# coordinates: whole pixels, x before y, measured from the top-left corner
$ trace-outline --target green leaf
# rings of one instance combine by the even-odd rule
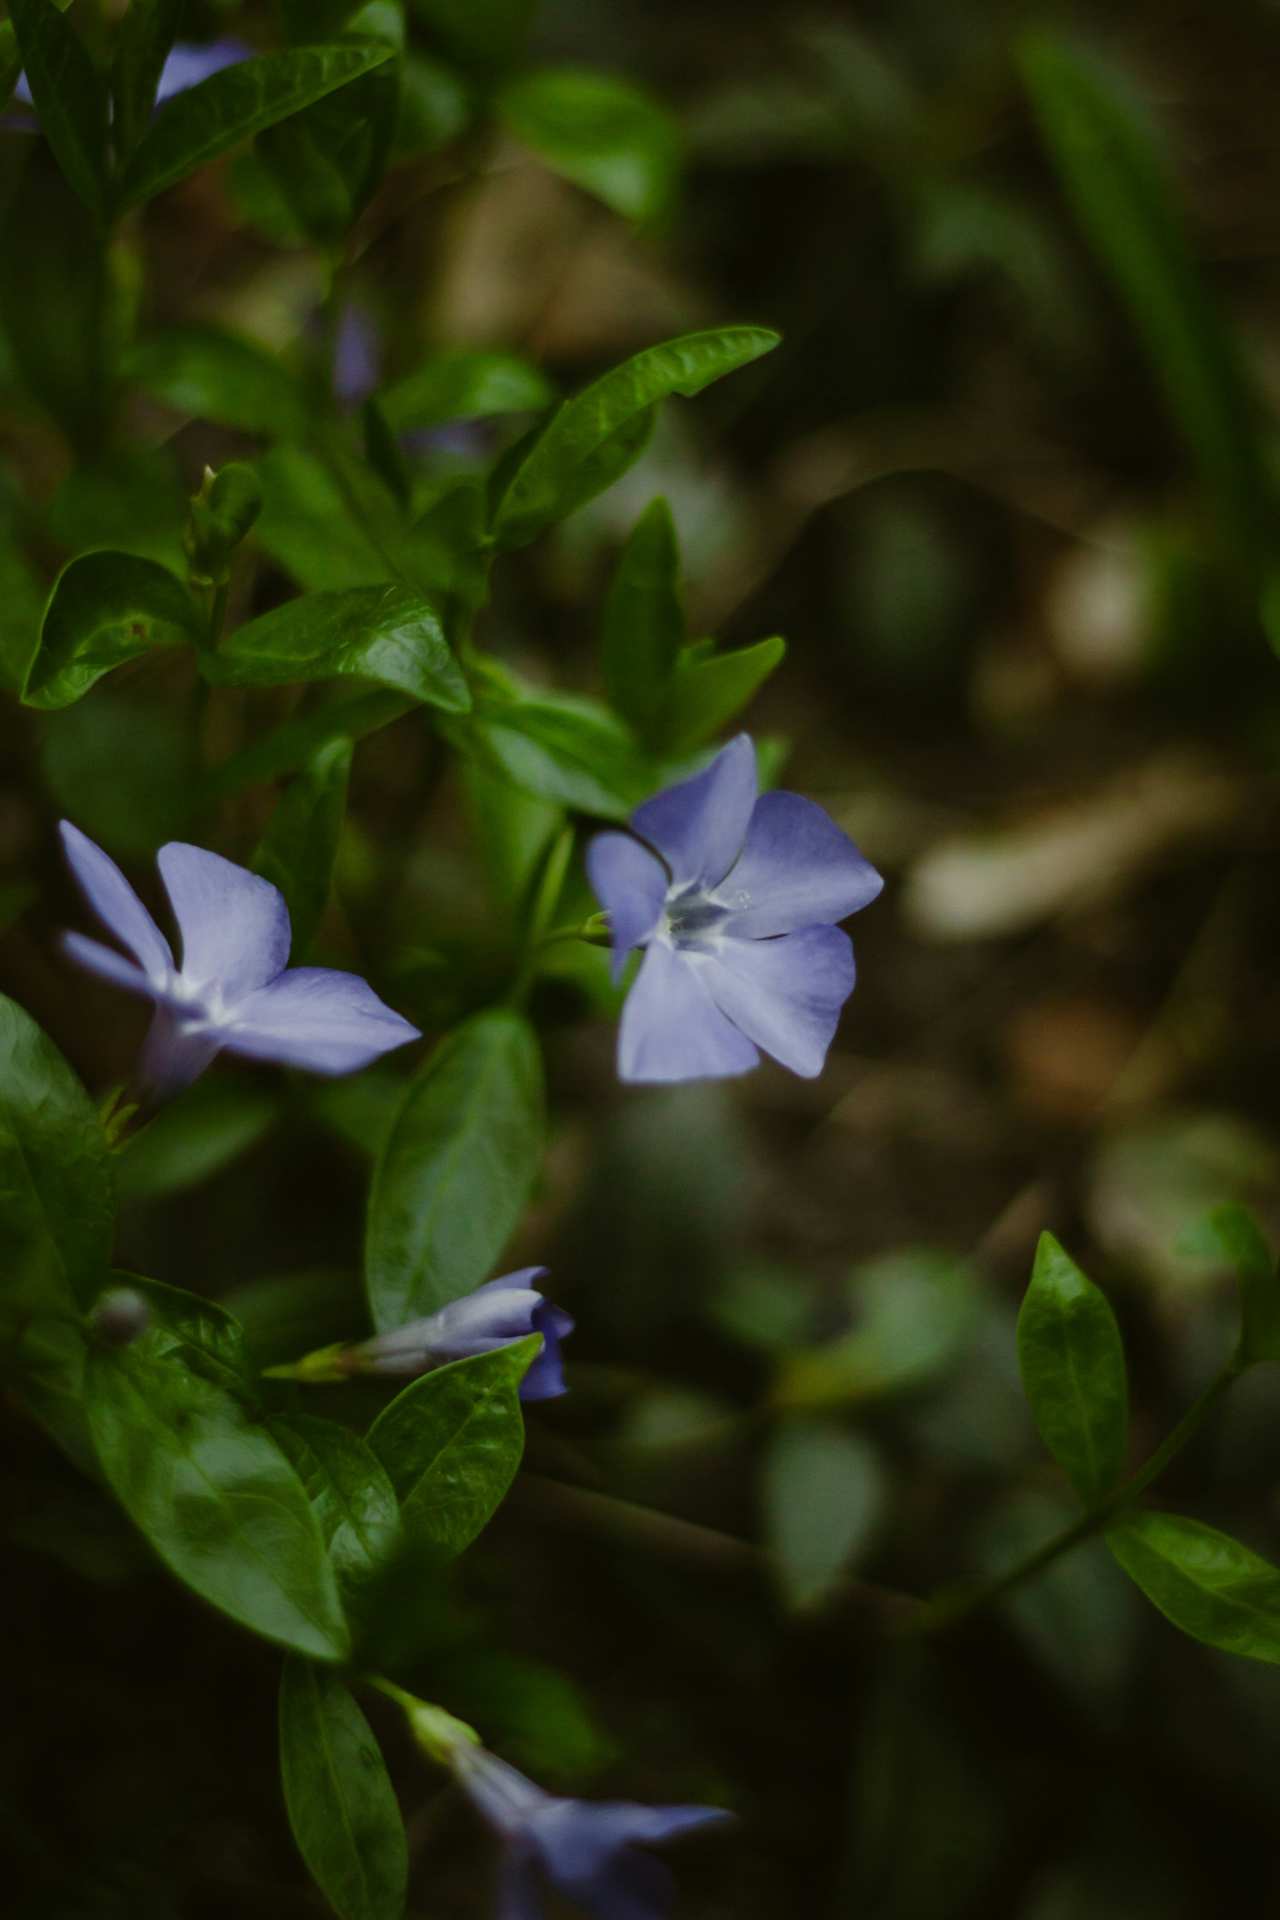
[[[467,62],[485,66],[501,66],[518,59],[528,35],[538,0],[410,0],[416,14],[429,31],[437,36],[446,51]]]
[[[288,907],[293,934],[291,962],[296,965],[304,961],[326,909],[346,813],[347,787],[353,751],[352,741],[339,737],[319,749],[282,795],[252,862],[252,868],[280,889]]]
[[[657,497],[640,517],[618,561],[605,603],[602,631],[602,665],[606,691],[615,710],[647,738],[653,737],[667,706],[672,676],[687,634],[680,588],[680,563],[676,533],[667,501]]]
[[[1225,1652],[1280,1665],[1280,1570],[1228,1535],[1192,1519],[1168,1513],[1144,1512],[1117,1523],[1106,1532],[1107,1545],[1120,1565],[1164,1616],[1193,1638]]]
[[[463,131],[472,117],[473,102],[461,76],[450,67],[411,49],[403,61],[398,118],[394,133],[392,157],[395,162],[419,159],[436,152]]]
[[[44,614],[37,651],[31,660],[22,697],[25,705],[45,709],[61,708],[77,702],[104,674],[154,648],[193,643],[202,638],[198,616],[190,595],[178,578],[154,560],[106,550],[71,560],[56,579]]]
[[[121,1503],[170,1570],[211,1604],[265,1637],[320,1659],[344,1659],[350,1647],[333,1571],[305,1489],[274,1439],[248,1416],[236,1397],[183,1363],[162,1331],[149,1333],[121,1352],[94,1352],[87,1368],[87,1411],[100,1465]]]
[[[801,1609],[821,1605],[868,1541],[884,1508],[884,1477],[877,1452],[865,1438],[833,1423],[794,1419],[782,1425],[771,1440],[764,1464],[763,1497],[766,1543],[774,1559],[784,1596],[793,1607]]]
[[[263,131],[256,143],[256,154],[270,172],[301,229],[319,244],[337,245],[368,202],[385,172],[395,131],[399,82],[399,60],[390,59],[280,124]]]
[[[247,59],[218,72],[163,105],[125,166],[118,185],[119,205],[124,208],[151,198],[242,141],[297,112],[389,59],[392,49],[375,41],[309,46]]]
[[[278,685],[349,677],[390,687],[450,713],[463,713],[471,706],[468,688],[448,643],[440,613],[432,602],[408,587],[388,584],[308,594],[244,625],[202,660],[202,670],[214,684],[249,686]]]
[[[707,655],[697,648],[686,649],[677,662],[670,691],[663,745],[671,752],[687,751],[722,731],[751,700],[767,677],[781,664],[786,652],[786,642],[776,635],[742,648]]]
[[[544,1101],[541,1057],[535,1032],[520,1014],[499,1009],[477,1015],[451,1032],[410,1084],[374,1173],[366,1239],[366,1284],[373,1321],[379,1333],[393,1329],[466,1293],[487,1278],[519,1219],[539,1170],[544,1142]]]
[[[1253,1215],[1240,1204],[1227,1204],[1214,1209],[1201,1232],[1195,1236],[1193,1251],[1221,1258],[1234,1273],[1240,1292],[1242,1321],[1240,1359],[1246,1364],[1280,1360],[1280,1274],[1273,1251]]]
[[[292,1413],[275,1428],[312,1501],[324,1537],[340,1579],[355,1584],[368,1579],[388,1565],[394,1557],[400,1541],[399,1507],[391,1481],[378,1458],[364,1438],[331,1421]]]
[[[282,1671],[279,1705],[280,1766],[291,1830],[306,1865],[341,1920],[399,1920],[404,1910],[408,1871],[407,1845],[401,1814],[380,1748],[359,1706],[340,1679],[311,1662],[289,1658]]]
[[[303,587],[322,589],[352,588],[390,576],[392,569],[380,526],[371,532],[356,522],[341,487],[314,455],[292,445],[273,448],[256,463],[264,495],[263,512],[256,529],[256,541]],[[386,530],[393,537],[398,530],[393,527]]]
[[[142,1130],[128,1137],[117,1155],[119,1184],[123,1200],[145,1200],[181,1193],[206,1182],[257,1144],[268,1132],[280,1111],[276,1095],[264,1086],[220,1075],[207,1076],[159,1112]]]
[[[163,67],[181,26],[186,0],[130,0],[127,12],[115,28],[111,70],[112,113],[111,130],[116,153],[124,160],[145,134],[154,105]]]
[[[559,173],[598,197],[615,211],[635,221],[651,220],[666,211],[673,197],[679,168],[680,140],[676,122],[659,102],[641,89],[608,74],[577,68],[556,68],[525,74],[511,81],[497,96],[497,110],[512,132]]]
[[[305,767],[324,746],[341,739],[353,741],[378,730],[415,709],[413,701],[386,691],[374,691],[333,699],[313,711],[281,724],[232,756],[210,775],[207,788],[212,797],[219,797],[259,781],[269,780]]]
[[[785,1357],[775,1395],[776,1405],[807,1410],[848,1404],[913,1390],[937,1376],[955,1359],[974,1330],[977,1299],[973,1272],[964,1262],[923,1247],[883,1256],[854,1270],[849,1291],[858,1323],[846,1335]]]
[[[122,376],[179,413],[273,438],[300,439],[308,432],[308,403],[303,393],[273,355],[249,340],[213,327],[174,328],[136,343],[123,358]]]
[[[1040,128],[1077,217],[1125,303],[1170,408],[1194,454],[1227,541],[1247,564],[1264,554],[1272,513],[1260,435],[1260,413],[1248,386],[1238,351],[1204,284],[1176,203],[1176,192],[1152,128],[1143,123],[1141,106],[1100,63],[1046,34],[1036,34],[1023,45],[1023,69]]]
[[[95,214],[104,210],[108,179],[108,98],[106,84],[77,33],[50,0],[10,0],[9,10],[33,101],[44,133],[69,184]]]
[[[538,410],[549,405],[555,396],[550,383],[541,371],[515,354],[455,348],[435,354],[413,372],[385,389],[378,398],[386,419],[397,432],[426,427],[453,420],[489,417],[505,413]]]
[[[482,1530],[503,1499],[517,1471],[523,1449],[523,1425],[519,1397],[520,1382],[541,1347],[541,1335],[532,1335],[511,1345],[451,1363],[414,1381],[378,1417],[368,1435],[369,1445],[385,1465],[401,1504],[403,1533],[411,1551],[448,1559],[462,1553]]]
[[[184,1357],[208,1363],[207,1367],[196,1366],[196,1372],[205,1371],[217,1384],[239,1393],[250,1380],[243,1329],[236,1316],[215,1301],[134,1273],[116,1270],[110,1276],[111,1285],[130,1289],[145,1297],[154,1322],[188,1353]]]
[[[599,703],[582,696],[548,695],[538,698],[508,701],[485,700],[466,721],[449,723],[443,730],[454,745],[517,787],[544,800],[608,819],[625,819],[635,807],[651,795],[658,783],[653,760],[638,746],[628,727]]]
[[[693,397],[715,380],[755,360],[778,344],[779,335],[761,327],[737,326],[690,334],[645,350],[561,404],[510,475],[494,509],[493,532],[501,545],[514,545],[526,540],[591,495],[582,493],[583,475],[623,433],[655,404],[672,393]]]
[[[114,1230],[115,1199],[111,1157],[97,1112],[80,1083],[55,1046],[19,1006],[0,995],[0,1268],[7,1288],[14,1287],[17,1268],[48,1275],[50,1305],[87,1304],[105,1278]]]
[[[1115,1484],[1123,1470],[1127,1446],[1128,1396],[1123,1344],[1114,1313],[1104,1294],[1089,1280],[1050,1233],[1040,1235],[1032,1276],[1019,1315],[1017,1332],[1019,1361],[1025,1392],[1042,1440],[1086,1503],[1094,1503]]]
[[[172,698],[150,705],[109,687],[96,690],[93,699],[45,717],[41,764],[44,781],[59,810],[117,857],[152,862],[157,844],[168,838],[189,838],[199,775],[192,729]]]

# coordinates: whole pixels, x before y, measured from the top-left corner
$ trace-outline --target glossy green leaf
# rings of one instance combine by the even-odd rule
[[[252,862],[253,869],[279,888],[288,906],[293,935],[291,964],[304,962],[327,905],[338,848],[346,816],[347,788],[353,750],[351,740],[342,737],[319,748],[282,795]]]
[[[498,93],[497,110],[512,132],[556,171],[593,194],[623,216],[639,221],[655,218],[668,208],[674,192],[681,155],[677,124],[661,103],[638,87],[606,73],[579,68],[555,68],[528,73],[513,80]]]
[[[274,438],[301,439],[308,431],[308,405],[305,395],[275,357],[254,342],[214,327],[174,328],[136,343],[123,358],[122,375],[176,411],[201,419]]]
[[[389,1564],[400,1542],[399,1508],[394,1489],[383,1465],[364,1438],[332,1421],[292,1413],[275,1427],[308,1493],[340,1579],[356,1584],[369,1578]]]
[[[777,635],[742,648],[707,654],[696,648],[687,649],[677,662],[670,689],[663,743],[670,752],[681,752],[703,743],[724,729],[754,697],[762,684],[780,665],[786,653],[786,642]]]
[[[1025,44],[1023,66],[1040,128],[1079,221],[1126,304],[1154,373],[1197,461],[1227,541],[1245,562],[1258,559],[1268,535],[1271,510],[1258,412],[1235,345],[1204,285],[1181,217],[1165,159],[1137,101],[1125,93],[1121,81],[1088,55],[1046,34],[1037,34]]]
[[[391,49],[375,40],[343,44],[306,46],[252,58],[225,68],[170,100],[161,108],[125,166],[118,185],[118,204],[126,207],[150,199],[242,141],[297,112],[389,59]]]
[[[712,382],[760,357],[778,344],[779,336],[763,327],[737,326],[686,335],[643,351],[562,404],[510,474],[494,508],[493,532],[501,544],[519,544],[590,496],[582,494],[582,470],[602,458],[611,444],[643,415],[659,401],[673,394],[693,397]]]
[[[284,685],[313,680],[353,678],[391,688],[450,713],[465,712],[471,703],[468,688],[446,638],[440,612],[426,597],[406,587],[389,584],[308,594],[236,629],[215,653],[203,656],[202,669],[214,684],[246,686]]]
[[[12,1289],[19,1265],[37,1282],[39,1274],[48,1277],[49,1306],[60,1307],[76,1299],[83,1305],[96,1293],[109,1264],[114,1226],[115,1200],[111,1159],[98,1115],[84,1089],[56,1047],[17,1004],[0,995],[0,1264]]]
[[[550,383],[541,371],[515,354],[459,348],[434,354],[413,372],[383,390],[379,397],[386,419],[397,432],[427,427],[451,420],[482,418],[511,412],[534,411],[549,405],[555,396]]]
[[[1108,1529],[1106,1543],[1119,1564],[1163,1615],[1189,1636],[1219,1650],[1280,1665],[1280,1570],[1221,1531],[1180,1515],[1143,1511]]]
[[[878,1453],[864,1437],[834,1423],[797,1419],[779,1426],[765,1456],[762,1494],[766,1539],[785,1598],[796,1608],[814,1607],[827,1598],[870,1538],[883,1509],[886,1488]]]
[[[153,1331],[120,1352],[94,1352],[87,1368],[87,1409],[100,1466],[123,1506],[171,1571],[206,1600],[264,1637],[320,1659],[344,1659],[350,1646],[332,1567],[305,1489],[276,1442],[248,1416],[238,1398],[185,1364],[163,1331]]]
[[[599,703],[583,696],[552,695],[508,702],[486,700],[463,722],[450,724],[445,731],[456,746],[517,787],[544,800],[608,819],[623,819],[656,789],[654,764],[622,722]]]
[[[1086,1502],[1096,1501],[1115,1484],[1123,1470],[1127,1448],[1128,1392],[1122,1339],[1109,1301],[1070,1258],[1050,1233],[1040,1237],[1030,1283],[1020,1310],[1017,1333],[1019,1360],[1024,1387],[1041,1439]]]
[[[291,1658],[283,1666],[279,1703],[280,1766],[285,1800],[292,1832],[308,1869],[341,1920],[399,1920],[404,1910],[408,1870],[407,1844],[401,1814],[381,1751],[361,1709],[339,1677],[307,1661]]]
[[[112,100],[111,131],[116,154],[123,160],[137,145],[147,130],[165,61],[181,27],[187,0],[129,0],[128,10],[115,28],[110,76]]]
[[[9,12],[33,100],[44,133],[69,184],[92,211],[102,213],[106,199],[108,175],[108,97],[106,84],[79,35],[51,0],[10,0]]]
[[[451,1363],[412,1382],[382,1413],[369,1431],[369,1445],[385,1465],[401,1504],[403,1532],[410,1551],[451,1558],[463,1552],[478,1535],[502,1501],[516,1473],[523,1450],[523,1425],[519,1397],[519,1385],[541,1346],[541,1336],[534,1335],[508,1346]]]
[[[195,643],[201,636],[198,616],[190,594],[176,576],[155,561],[109,551],[83,555],[67,564],[54,584],[41,626],[38,648],[30,663],[22,697],[25,705],[46,709],[66,707],[81,698],[104,674],[154,648]]]
[[[236,1316],[216,1301],[149,1278],[118,1270],[110,1275],[111,1286],[134,1290],[144,1298],[151,1313],[153,1326],[170,1336],[174,1344],[185,1350],[187,1361],[197,1363],[196,1371],[206,1371],[215,1383],[239,1393],[250,1382],[243,1330]]]
[[[676,533],[667,501],[655,498],[637,522],[618,560],[604,607],[601,642],[603,676],[610,701],[618,713],[646,737],[654,736],[668,705],[671,679],[687,635],[680,586],[680,563]]]
[[[464,1294],[489,1277],[526,1204],[540,1166],[544,1143],[544,1099],[541,1057],[536,1035],[521,1014],[499,1009],[476,1016],[450,1033],[410,1084],[374,1173],[366,1241],[366,1284],[373,1321],[379,1332],[393,1329]]]

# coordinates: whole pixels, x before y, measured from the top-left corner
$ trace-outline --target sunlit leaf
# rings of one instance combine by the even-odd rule
[[[440,612],[427,598],[408,588],[390,584],[307,594],[240,627],[225,640],[217,652],[202,657],[202,670],[214,684],[245,686],[283,685],[306,681],[352,678],[394,689],[450,713],[465,712],[471,703],[468,689],[446,637]]]
[[[1280,1570],[1225,1533],[1192,1519],[1169,1513],[1143,1512],[1117,1523],[1106,1532],[1107,1544],[1117,1561],[1165,1617],[1194,1639],[1224,1651],[1273,1664],[1280,1664]]]

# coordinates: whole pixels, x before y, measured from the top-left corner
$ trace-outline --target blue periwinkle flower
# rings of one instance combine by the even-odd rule
[[[664,1865],[639,1849],[730,1817],[724,1810],[700,1806],[653,1807],[629,1802],[589,1802],[552,1795],[483,1747],[459,1741],[448,1758],[462,1790],[503,1842],[498,1920],[541,1920],[541,1888],[550,1886],[596,1920],[661,1920],[671,1904],[672,1880]]]
[[[882,879],[819,805],[784,790],[758,795],[755,751],[749,736],[741,733],[702,772],[647,801],[631,816],[634,833],[606,832],[593,839],[586,853],[589,878],[611,924],[616,979],[633,947],[646,952],[624,1008],[619,1035],[619,1072],[627,1082],[669,1082],[737,1075],[758,1065],[760,1049],[802,1077],[820,1073],[844,1002],[854,988],[855,970],[851,941],[836,923],[869,903],[881,891]]]
[[[162,847],[156,859],[183,942],[180,967],[167,940],[116,864],[84,834],[65,820],[59,828],[72,873],[92,910],[129,956],[75,932],[62,935],[63,948],[74,961],[118,986],[154,1001],[156,1010],[140,1062],[140,1079],[154,1098],[170,1095],[192,1082],[222,1050],[328,1075],[347,1074],[419,1036],[417,1029],[386,1006],[362,979],[349,973],[314,967],[287,969],[292,927],[280,890],[266,880],[205,849],[175,841]]]
[[[429,1315],[365,1342],[352,1350],[350,1370],[402,1376],[420,1374],[439,1364],[505,1347],[536,1332],[542,1335],[543,1348],[524,1377],[519,1396],[527,1402],[557,1397],[566,1392],[559,1342],[574,1330],[574,1318],[547,1300],[533,1284],[548,1272],[544,1267],[530,1267],[496,1279]]]
[[[175,95],[188,89],[226,67],[250,58],[253,50],[245,43],[228,36],[209,42],[176,42],[166,57],[161,70],[155,98],[155,106],[160,106]],[[25,104],[32,105],[29,84],[24,73],[19,75],[14,91],[17,98]]]

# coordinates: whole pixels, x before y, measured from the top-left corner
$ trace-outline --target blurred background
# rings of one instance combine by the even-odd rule
[[[1158,1443],[1233,1341],[1233,1293],[1201,1225],[1213,1205],[1240,1199],[1279,1232],[1277,758],[1280,754],[1275,398],[1280,386],[1280,17],[1272,4],[1069,6],[542,0],[525,65],[595,68],[652,96],[638,183],[548,160],[485,112],[486,63],[435,7],[408,8],[414,58],[393,171],[363,220],[345,274],[347,351],[397,378],[440,347],[501,347],[568,390],[659,337],[741,319],[779,328],[782,348],[691,404],[671,402],[641,463],[550,539],[503,563],[479,637],[532,680],[598,694],[598,611],[621,540],[655,493],[670,499],[683,544],[690,629],[736,644],[784,633],[790,656],[747,716],[793,786],[821,800],[888,878],[884,895],[853,927],[861,977],[821,1080],[803,1083],[770,1066],[734,1085],[623,1090],[612,1066],[617,1011],[597,956],[559,958],[532,1002],[546,1034],[555,1131],[541,1192],[506,1266],[539,1261],[577,1320],[567,1400],[533,1412],[524,1478],[407,1649],[404,1675],[558,1790],[733,1805],[738,1829],[685,1850],[685,1911],[720,1920],[770,1920],[781,1911],[876,1920],[1199,1920],[1276,1900],[1280,1680],[1176,1636],[1094,1544],[937,1645],[895,1639],[895,1595],[1005,1566],[1072,1517],[1068,1491],[1037,1443],[1018,1385],[1013,1325],[1039,1230],[1052,1228],[1115,1302],[1130,1353],[1136,1460]],[[5,1416],[6,1699],[0,1835],[26,1917],[303,1916],[323,1910],[292,1851],[275,1776],[274,1659],[157,1574],[124,1521],[13,1407]],[[92,301],[76,208],[32,131],[3,135],[6,200],[0,304],[0,646],[12,678],[58,564],[107,543],[177,561],[185,501],[206,461],[259,457],[267,500],[232,616],[350,577],[342,515],[281,452],[135,381],[109,423],[83,345]],[[358,1277],[363,1193],[399,1070],[328,1089],[222,1066],[127,1154],[122,1264],[235,1305],[266,1362],[365,1330]],[[184,661],[124,672],[66,713],[0,717],[0,983],[47,1026],[95,1092],[126,1074],[142,1016],[53,959],[52,933],[79,913],[53,852],[53,822],[69,812],[146,883],[153,846],[178,832],[248,857],[277,791],[262,781],[216,803],[195,773]],[[324,953],[344,965],[374,952],[394,1004],[436,1030],[501,989],[512,959],[490,823],[513,807],[409,716],[360,745]],[[217,324],[305,365],[328,275],[250,152],[194,176],[123,234],[109,273],[126,330]],[[1160,1496],[1277,1556],[1280,1414],[1269,1369],[1248,1375]],[[486,1913],[488,1847],[375,1710],[409,1819],[416,1915]],[[426,479],[488,459],[514,427],[486,421],[441,427],[422,455]],[[273,45],[271,10],[192,1],[185,34]],[[277,708],[215,698],[197,725],[222,760]]]

